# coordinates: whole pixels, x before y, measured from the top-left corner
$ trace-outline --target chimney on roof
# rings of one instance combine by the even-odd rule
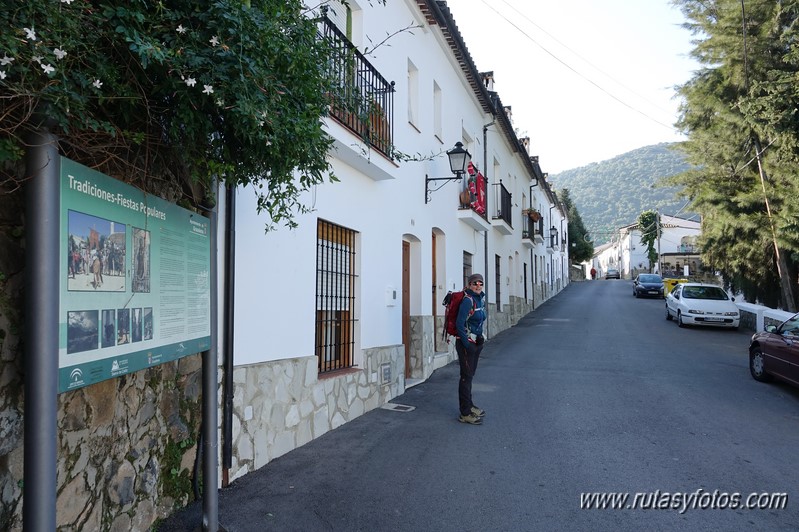
[[[530,142],[530,138],[528,137],[524,137],[519,139],[521,143],[525,150],[529,153]]]
[[[534,164],[538,164],[539,160],[539,156],[535,155],[530,157],[530,161]]]
[[[482,78],[484,85],[489,92],[494,92],[494,82],[493,71],[485,72],[481,73]]]
[[[505,113],[507,116],[511,124],[513,123],[512,114],[512,110],[511,106],[505,106],[504,109]]]

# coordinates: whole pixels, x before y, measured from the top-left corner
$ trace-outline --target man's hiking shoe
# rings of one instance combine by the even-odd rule
[[[471,413],[479,418],[483,418],[487,413],[483,410],[475,406],[471,406]]]
[[[459,415],[459,422],[464,423],[472,424],[474,425],[478,425],[482,424],[482,420],[477,416],[473,414],[467,415]]]

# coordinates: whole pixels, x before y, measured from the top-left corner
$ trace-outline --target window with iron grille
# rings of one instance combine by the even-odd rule
[[[468,286],[468,277],[472,276],[473,270],[472,262],[473,260],[473,255],[469,253],[464,251],[463,254],[463,286],[466,287]]]
[[[527,300],[528,298],[528,266],[525,262],[524,266],[524,277],[523,281],[524,291],[524,299]]]
[[[499,255],[495,255],[495,283],[496,299],[497,311],[501,312],[502,307],[501,306],[501,259]]]
[[[317,229],[316,319],[315,338],[315,350],[318,360],[319,373],[353,367],[355,311],[356,255],[356,232],[338,225],[319,219]]]

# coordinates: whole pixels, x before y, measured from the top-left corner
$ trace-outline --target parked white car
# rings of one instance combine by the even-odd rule
[[[666,296],[666,320],[676,319],[679,326],[683,327],[687,325],[702,325],[738,329],[740,322],[740,312],[734,301],[722,288],[714,285],[699,283],[680,283]]]

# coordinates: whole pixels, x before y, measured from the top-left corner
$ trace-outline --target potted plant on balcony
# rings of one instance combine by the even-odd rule
[[[536,210],[534,209],[526,209],[522,211],[524,215],[528,216],[528,218],[534,222],[538,222],[541,218],[541,214]]]
[[[461,206],[465,208],[470,206],[473,200],[471,193],[468,189],[463,189],[459,194],[459,199]]]

